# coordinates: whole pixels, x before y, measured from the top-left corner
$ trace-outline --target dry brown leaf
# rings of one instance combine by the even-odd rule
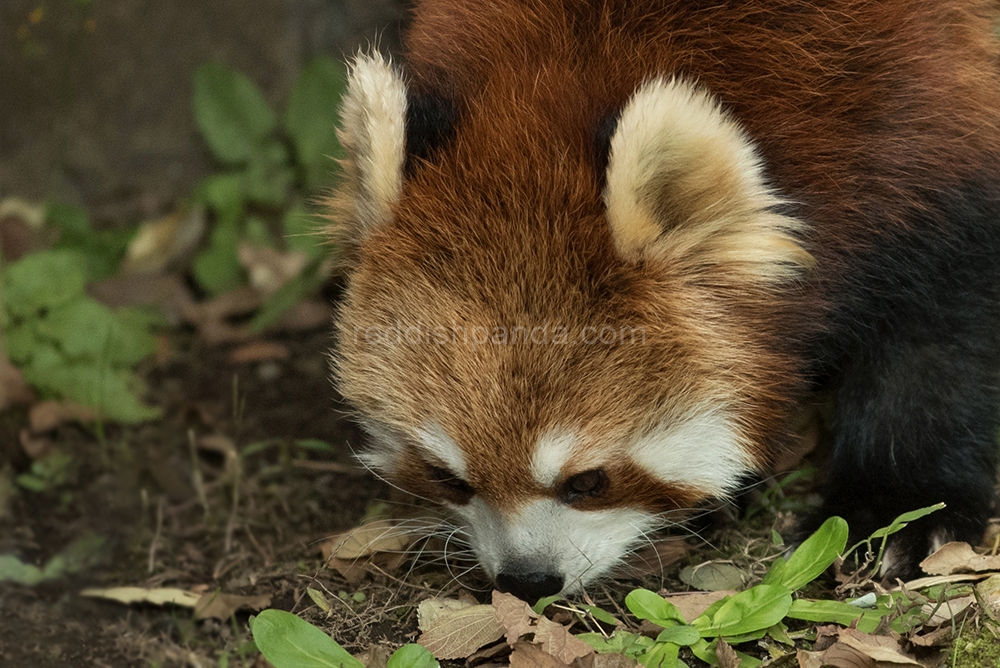
[[[30,429],[26,428],[22,428],[19,433],[19,439],[22,450],[31,460],[36,461],[43,459],[56,447],[54,441],[47,436],[37,436],[32,434]]]
[[[283,252],[267,246],[258,246],[247,243],[240,243],[237,249],[237,254],[241,265],[246,269],[250,284],[266,296],[270,296],[277,292],[281,287],[291,279],[299,275],[310,259],[304,251],[293,251]]]
[[[990,573],[970,573],[968,574],[958,574],[938,576],[931,576],[910,581],[905,583],[906,588],[910,590],[917,590],[940,585],[961,582],[973,582],[990,577]],[[898,585],[888,590],[893,592],[901,590]]]
[[[195,608],[202,596],[201,594],[176,588],[153,588],[127,587],[100,588],[90,588],[80,591],[80,596],[113,600],[127,605],[137,603],[144,603],[156,605],[164,605],[168,604],[191,608]]]
[[[29,421],[31,430],[35,435],[51,431],[61,425],[72,422],[93,422],[98,418],[94,410],[69,402],[50,401],[37,402],[29,411]]]
[[[418,642],[432,653],[439,660],[465,658],[481,647],[499,640],[504,634],[504,628],[497,618],[496,610],[490,605],[476,605],[439,616],[419,637]]]
[[[568,664],[579,658],[594,654],[594,649],[571,634],[566,627],[544,617],[538,617],[535,631],[534,642],[539,644],[545,652],[555,657],[560,661]]]
[[[496,642],[477,651],[468,656],[466,660],[467,666],[475,666],[496,660],[505,658],[509,656],[511,652],[510,646],[505,642]]]
[[[189,252],[198,244],[205,230],[205,210],[200,207],[193,207],[189,210],[174,212],[154,221],[146,222],[140,225],[127,250],[122,267],[123,272],[159,272],[166,268],[168,264]]]
[[[978,584],[975,589],[976,596],[980,605],[989,617],[995,621],[1000,621],[1000,575],[994,575],[984,581]]]
[[[979,573],[993,571],[1000,571],[1000,555],[992,556],[978,554],[968,543],[960,542],[950,542],[943,546],[920,563],[920,567],[927,573],[931,575],[949,575],[959,573]]]
[[[505,627],[507,642],[512,646],[523,635],[535,632],[534,620],[538,617],[525,602],[508,593],[494,591],[492,595],[492,603],[499,621]]]
[[[686,620],[690,622],[699,616],[713,604],[725,597],[736,594],[737,590],[724,590],[715,592],[697,592],[673,594],[660,592],[664,598],[678,609]]]
[[[855,629],[848,628],[841,631],[839,644],[855,650],[875,662],[887,663],[893,666],[912,666],[916,668],[920,668],[920,664],[912,657],[906,654],[901,650],[899,641],[889,636],[878,636],[864,633]],[[836,644],[828,653],[836,647]]]
[[[173,327],[180,323],[186,310],[194,303],[191,293],[180,277],[174,273],[152,273],[124,273],[87,286],[87,293],[96,300],[114,309],[125,307],[148,306],[155,306],[164,317],[168,324]]]
[[[271,595],[267,594],[252,596],[244,596],[214,592],[202,594],[194,607],[194,619],[204,619],[211,618],[223,620],[228,620],[238,609],[247,608],[257,611],[267,607],[271,604]]]
[[[512,653],[510,657],[510,664],[511,668],[566,668],[569,664],[561,661],[546,652],[538,645],[522,641],[514,644]]]
[[[231,352],[229,358],[232,363],[237,364],[256,362],[271,360],[285,360],[289,359],[291,355],[288,347],[280,343],[271,341],[255,341],[243,345]]]
[[[363,582],[368,572],[364,565],[355,560],[348,561],[334,558],[329,555],[328,543],[324,543],[321,547],[323,552],[324,562],[327,568],[335,570],[347,580],[348,584],[353,585],[357,585]]]
[[[720,668],[739,668],[741,661],[735,650],[721,638],[717,641],[716,650],[716,656],[719,662]]]
[[[417,607],[418,629],[425,632],[439,617],[477,605],[469,600],[448,599],[435,597],[420,602]]]
[[[386,668],[390,656],[387,648],[381,645],[371,644],[366,651],[354,657],[363,663],[366,668]]]
[[[638,664],[622,654],[610,653],[612,654],[597,654],[593,655],[593,668],[634,668]]]
[[[202,338],[212,345],[227,342],[247,340],[251,335],[247,326],[237,326],[229,323],[228,319],[246,315],[258,309],[264,302],[264,297],[259,291],[251,286],[244,286],[218,296],[208,301],[188,304],[183,313],[184,320],[196,326]]]
[[[797,649],[796,656],[799,668],[823,668],[823,652],[812,652],[800,649]]]
[[[6,354],[3,344],[2,335],[0,335],[0,411],[10,406],[30,404],[35,398],[33,393],[26,384],[21,371],[11,364]]]
[[[952,641],[952,637],[955,631],[950,625],[939,628],[929,633],[910,636],[908,639],[913,645],[921,647],[944,647],[950,645]]]
[[[924,625],[931,627],[943,625],[950,622],[972,605],[975,601],[975,597],[972,594],[967,596],[957,597],[943,602],[939,605],[936,603],[929,603],[922,606],[922,612],[929,616]]]
[[[356,559],[372,555],[378,552],[392,552],[405,550],[412,540],[412,535],[399,527],[391,520],[376,520],[359,526],[351,530],[333,537],[324,542],[323,549],[325,556],[329,545],[329,557],[345,560]]]
[[[283,313],[277,322],[267,328],[267,331],[282,332],[294,332],[305,331],[327,327],[331,319],[331,311],[329,305],[320,301],[308,300],[296,304]]]

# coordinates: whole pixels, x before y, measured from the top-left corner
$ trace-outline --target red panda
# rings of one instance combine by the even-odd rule
[[[499,587],[528,599],[579,589],[613,571],[624,555],[681,508],[738,492],[748,474],[764,472],[788,443],[791,418],[804,398],[823,390],[834,398],[832,449],[823,505],[803,530],[836,513],[862,538],[903,512],[942,501],[948,505],[890,540],[886,575],[912,575],[920,559],[944,540],[977,540],[993,508],[1000,400],[1000,91],[993,2],[982,0],[762,0],[742,2],[591,0],[421,0],[414,10],[401,65],[373,53],[354,60],[342,112],[344,182],[332,200],[333,233],[348,257],[345,291],[337,313],[333,374],[372,440],[361,459],[389,481],[455,511],[484,570]]]

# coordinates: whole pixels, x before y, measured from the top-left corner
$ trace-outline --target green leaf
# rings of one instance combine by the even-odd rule
[[[819,529],[799,546],[783,566],[779,566],[780,561],[775,562],[763,580],[762,584],[781,586],[791,591],[796,591],[821,575],[844,551],[848,537],[848,526],[846,521],[839,517],[831,517],[825,521]]]
[[[792,603],[791,591],[781,586],[761,584],[727,598],[724,604],[709,618],[706,612],[691,623],[698,628],[702,637],[737,636],[769,628],[784,618]]]
[[[92,233],[88,212],[80,206],[57,203],[49,203],[46,208],[46,221],[58,229],[62,234],[80,238]]]
[[[5,332],[5,342],[7,353],[11,360],[19,365],[23,365],[31,360],[40,337],[36,329],[38,319],[30,319],[18,325],[8,326]]]
[[[713,591],[740,590],[744,585],[744,575],[741,569],[732,564],[723,562],[708,562],[703,564],[685,567],[679,574],[680,579],[687,584],[702,591]]]
[[[838,601],[819,601],[800,599],[793,602],[787,614],[788,618],[820,623],[835,623],[848,626],[857,619],[857,627],[861,632],[869,633],[877,627],[881,618],[893,612],[895,608],[867,610]]]
[[[217,295],[244,285],[244,271],[237,255],[237,247],[239,240],[239,232],[234,221],[221,220],[213,227],[209,247],[196,256],[192,265],[194,275],[199,285],[212,295]]]
[[[197,188],[194,196],[195,200],[215,212],[220,221],[224,221],[228,224],[233,224],[241,218],[244,199],[243,184],[245,175],[241,172],[231,172],[208,177]]]
[[[7,267],[2,274],[4,304],[9,314],[16,317],[26,317],[37,314],[41,309],[50,309],[66,303],[83,294],[86,278],[84,257],[77,251],[62,249],[29,254]]]
[[[324,632],[293,614],[277,610],[269,609],[263,611],[251,620],[251,630],[258,649],[276,668],[310,668],[314,667],[347,668],[364,668],[363,664],[352,656]]]
[[[26,564],[22,562],[16,557],[12,555],[0,555],[0,583],[5,581],[28,586],[33,586],[43,581],[45,578],[40,568],[32,564]]]
[[[47,222],[60,231],[59,239],[54,245],[54,249],[69,249],[81,252],[88,281],[104,280],[115,274],[136,231],[135,227],[95,231],[91,227],[86,210],[77,206],[61,204],[49,204],[47,208]]]
[[[679,646],[673,643],[658,643],[647,652],[637,657],[639,663],[647,668],[676,668],[678,665],[678,658]]]
[[[899,516],[888,526],[873,532],[870,537],[872,540],[886,537],[895,533],[906,527],[908,523],[914,521],[946,507],[944,503],[939,503],[934,505],[922,508],[905,513]]]
[[[611,637],[607,638],[598,633],[585,633],[575,636],[580,640],[592,647],[597,653],[608,654],[615,653],[634,658],[648,650],[654,643],[653,639],[632,633],[618,630]]]
[[[576,604],[581,608],[587,611],[598,621],[611,626],[617,626],[621,624],[620,620],[619,620],[609,613],[598,607],[586,604]]]
[[[336,134],[339,102],[345,88],[346,74],[343,64],[327,57],[319,57],[304,69],[290,96],[285,123],[288,133],[292,140],[298,162],[306,169],[308,186],[315,187],[327,181],[329,176],[337,167],[331,158],[340,156],[342,152]]]
[[[687,622],[676,607],[654,592],[644,589],[635,589],[626,596],[625,603],[629,610],[640,620],[647,620],[661,626],[668,626],[675,623],[685,624]]]
[[[698,628],[688,625],[667,626],[656,638],[656,642],[666,642],[673,643],[684,646],[689,646],[698,641],[701,636]]]
[[[404,645],[395,651],[389,659],[387,663],[387,668],[437,668],[440,664],[427,649],[417,644],[412,643]]]
[[[119,318],[111,309],[88,297],[84,297],[50,310],[46,316],[38,321],[36,328],[38,334],[55,342],[69,358],[90,360],[108,366],[132,366],[154,352],[156,347],[155,340],[148,330],[129,318]]]
[[[136,394],[140,382],[131,372],[88,361],[73,362],[60,359],[60,354],[46,347],[41,347],[30,363],[22,369],[26,380],[40,389],[83,405],[95,408],[106,418],[123,423],[138,423],[158,418],[161,413],[160,409],[144,405]]]
[[[196,123],[214,155],[221,162],[231,165],[245,163],[269,137],[275,128],[276,119],[257,87],[244,75],[217,63],[205,63],[195,72],[193,104]]]
[[[242,190],[248,200],[266,206],[277,208],[283,207],[288,197],[289,191],[294,179],[294,175],[288,163],[288,153],[284,146],[277,142],[271,142],[251,154],[242,184]]]

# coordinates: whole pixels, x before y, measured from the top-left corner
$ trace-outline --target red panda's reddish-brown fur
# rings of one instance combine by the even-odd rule
[[[336,234],[350,250],[348,289],[339,313],[337,372],[342,390],[370,422],[402,441],[389,476],[419,494],[460,505],[467,490],[432,479],[424,454],[406,442],[419,427],[433,422],[459,447],[470,465],[464,484],[500,514],[516,514],[526,499],[559,497],[559,488],[543,486],[532,472],[532,448],[554,424],[579,427],[580,451],[603,454],[568,462],[562,480],[599,465],[611,482],[604,494],[574,501],[576,509],[641,508],[653,514],[689,506],[705,495],[693,485],[658,479],[626,457],[624,442],[698,402],[727,406],[750,462],[763,471],[785,442],[793,410],[822,375],[849,376],[852,350],[869,339],[852,331],[890,327],[876,322],[893,297],[867,297],[884,248],[907,248],[885,262],[901,284],[918,281],[927,253],[910,249],[921,245],[978,248],[965,237],[979,235],[994,244],[999,234],[978,221],[974,233],[954,232],[946,209],[949,194],[1000,175],[1000,96],[994,3],[960,0],[692,2],[634,2],[623,0],[426,0],[417,4],[407,36],[404,66],[407,95],[437,99],[454,113],[452,134],[426,155],[410,158],[388,222],[366,227],[356,220],[350,186],[339,197]],[[621,111],[644,82],[674,75],[710,93],[745,132],[761,156],[765,181],[804,225],[799,241],[815,262],[796,279],[773,284],[750,278],[743,266],[718,259],[734,248],[697,251],[689,263],[658,265],[654,257],[624,258],[608,225],[602,157],[595,154],[595,127]],[[572,341],[587,327],[636,328],[645,336],[643,345],[373,345],[358,332],[401,326],[540,326],[563,325]],[[848,341],[824,357],[827,340]],[[954,264],[954,259],[931,259],[927,268]],[[992,206],[1000,199],[996,189],[981,198]],[[995,303],[988,304],[984,318],[995,318]]]

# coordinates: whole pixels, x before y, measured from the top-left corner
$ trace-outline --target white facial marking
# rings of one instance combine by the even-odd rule
[[[551,487],[558,481],[563,467],[573,454],[576,443],[576,437],[570,433],[554,430],[541,436],[536,444],[531,461],[531,472],[536,481],[544,487]]]
[[[473,549],[487,573],[493,578],[508,565],[526,561],[564,576],[563,592],[572,592],[610,571],[645,534],[659,524],[652,514],[632,509],[612,509],[596,511],[576,510],[553,499],[541,499],[525,504],[514,517],[504,517],[477,496],[468,504],[455,510],[467,523]]]
[[[694,487],[712,496],[724,497],[736,487],[741,476],[753,468],[753,463],[742,443],[731,418],[721,409],[710,407],[698,410],[676,419],[664,421],[661,427],[635,441],[630,448],[631,457],[638,464],[661,481]]]
[[[356,455],[358,460],[367,468],[382,472],[391,472],[402,455],[402,442],[395,430],[384,425],[374,422],[367,422],[362,425],[369,438],[368,448]]]
[[[468,473],[465,456],[459,445],[446,434],[441,426],[435,423],[430,423],[416,431],[418,447],[445,465],[448,470],[459,477],[465,479]]]

